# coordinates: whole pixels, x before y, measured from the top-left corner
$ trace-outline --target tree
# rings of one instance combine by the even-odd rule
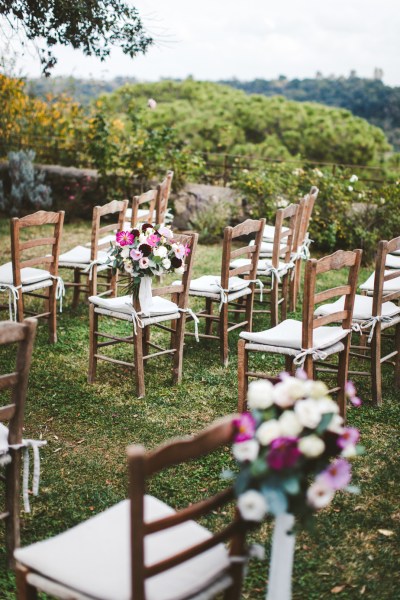
[[[76,49],[80,49],[88,56],[97,56],[103,61],[110,53],[112,45],[120,47],[124,53],[132,57],[139,53],[144,53],[154,41],[146,32],[137,10],[126,2],[118,0],[0,0],[0,15],[3,15],[3,25],[7,24],[14,33],[22,31],[28,40],[34,42],[38,49],[44,75],[49,76],[57,61],[51,49],[57,44],[70,45]]]

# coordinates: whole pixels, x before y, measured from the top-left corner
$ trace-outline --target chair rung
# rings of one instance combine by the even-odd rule
[[[6,512],[0,513],[0,520],[2,520],[10,516],[10,514],[7,510]]]
[[[143,356],[143,360],[148,360],[146,359],[152,358],[163,355],[167,354],[171,354],[176,352],[176,349],[167,349],[169,350],[165,350],[158,352],[157,352]]]
[[[99,354],[94,354],[95,358],[109,362],[117,364],[128,367],[134,369],[134,364],[123,361],[109,357]]]
[[[220,339],[219,336],[207,334],[199,333],[198,336],[199,338],[210,339],[214,339],[218,340]],[[196,334],[192,332],[186,331],[185,332],[185,336],[190,336],[195,337]]]
[[[396,350],[381,358],[380,361],[381,363],[385,362],[389,359],[397,355],[398,353],[398,351]]]
[[[108,339],[114,340],[118,342],[122,342],[131,343],[130,341],[133,341],[133,335],[131,336],[124,337],[120,337],[109,334],[104,333],[102,332],[96,331],[95,330],[94,335],[104,337]],[[100,342],[98,345],[100,346]]]
[[[240,327],[243,327],[248,324],[248,321],[243,321],[245,322],[237,323],[228,328],[228,332],[232,331]]]

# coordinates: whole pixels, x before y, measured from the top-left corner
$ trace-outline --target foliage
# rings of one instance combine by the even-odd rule
[[[392,87],[385,85],[380,79],[369,79],[353,76],[347,77],[337,77],[289,80],[284,77],[274,80],[257,79],[252,81],[244,82],[235,79],[222,82],[235,88],[243,90],[250,94],[262,94],[266,96],[280,95],[292,100],[304,102],[309,101],[349,109],[353,114],[365,119],[371,123],[380,127],[384,130],[390,141],[396,148],[400,149],[400,87]]]
[[[132,57],[139,53],[144,53],[153,42],[152,38],[147,35],[137,10],[128,3],[117,0],[93,0],[89,2],[71,2],[67,0],[37,0],[33,3],[28,0],[0,0],[0,13],[16,33],[22,28],[28,40],[34,40],[39,46],[40,58],[44,75],[49,76],[57,61],[51,49],[57,44],[68,45],[81,50],[88,56],[96,56],[103,60],[109,56],[112,46],[119,46],[124,53]]]
[[[222,238],[224,229],[231,219],[232,218],[231,209],[227,202],[213,201],[208,204],[202,206],[195,210],[190,219],[190,225],[199,235],[199,239],[200,243],[208,243],[208,244],[217,242]]]
[[[6,194],[3,183],[1,181],[0,192],[0,210],[8,212],[12,216],[18,216],[23,208],[47,209],[51,207],[52,203],[51,191],[50,187],[44,184],[44,180],[45,176],[44,172],[35,172],[33,163],[35,156],[35,152],[31,150],[30,151],[10,152],[8,156],[9,162],[9,173],[11,182],[10,193]]]

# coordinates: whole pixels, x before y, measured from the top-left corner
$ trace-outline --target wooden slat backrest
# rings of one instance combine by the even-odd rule
[[[13,279],[14,285],[18,288],[21,284],[21,269],[28,267],[35,267],[45,265],[45,268],[54,276],[58,276],[58,261],[64,218],[64,211],[53,212],[43,211],[39,211],[21,218],[12,218],[10,222],[11,236],[11,244]],[[53,231],[52,235],[22,242],[20,239],[20,231],[29,227],[38,227],[45,225],[54,225]],[[44,252],[39,256],[22,261],[22,254],[30,248],[49,246],[51,250],[50,252]]]
[[[171,285],[153,288],[152,292],[153,296],[161,295],[178,294],[178,307],[185,310],[188,306],[189,287],[192,275],[193,265],[195,255],[198,241],[198,233],[191,233],[189,234],[175,234],[173,240],[188,247],[190,251],[185,260],[185,264],[184,266],[185,270],[182,276],[181,283],[180,285]]]
[[[150,567],[145,567],[144,554],[145,535],[171,527],[179,523],[205,515],[232,500],[233,492],[231,487],[209,498],[180,510],[170,516],[148,523],[144,523],[144,497],[146,489],[146,480],[156,473],[164,469],[203,457],[232,442],[235,429],[233,415],[219,420],[197,435],[170,442],[148,453],[140,446],[132,446],[127,449],[130,479],[132,567],[132,597],[138,600],[145,600],[145,579],[179,564],[217,544],[235,536],[242,537],[246,526],[237,513],[228,525],[209,539],[193,546],[186,551],[175,555]],[[239,554],[244,549],[237,546],[233,549]]]
[[[341,322],[344,329],[351,329],[355,293],[362,254],[362,250],[348,251],[339,250],[333,254],[317,260],[312,258],[306,262],[303,304],[302,337],[302,347],[305,349],[313,347],[313,330],[321,326]],[[343,270],[348,270],[347,285],[339,286],[316,293],[317,276],[333,271]],[[344,295],[345,295],[344,309],[323,317],[314,317],[315,308],[317,303]]]
[[[159,193],[157,189],[151,189],[138,196],[133,196],[132,207],[131,225],[134,229],[138,223],[142,223],[146,222],[152,224],[155,219],[155,209],[157,198]],[[138,209],[144,204],[148,204],[148,212],[144,215],[139,218],[138,215]]]
[[[165,215],[168,207],[168,203],[171,190],[172,183],[174,172],[169,170],[164,180],[157,187],[156,214],[156,224],[163,224],[165,220]]]
[[[124,226],[125,216],[128,205],[128,200],[116,201],[118,200],[114,200],[102,206],[95,206],[93,210],[92,223],[91,246],[91,261],[97,260],[99,250],[110,247],[108,243],[99,244],[99,239],[107,232],[116,230],[121,231]],[[102,227],[100,227],[101,220],[104,216],[108,216],[110,215],[115,215],[115,222]]]
[[[316,186],[312,186],[309,193],[304,196],[299,203],[304,206],[303,207],[300,225],[299,228],[298,243],[299,247],[304,241],[306,237],[308,231],[312,213],[319,191],[319,190]]]
[[[381,316],[382,312],[382,302],[397,300],[400,298],[400,270],[388,269],[385,267],[387,256],[390,253],[400,250],[400,236],[389,241],[379,241],[376,259],[375,271],[372,316]],[[399,290],[392,292],[384,292],[384,284],[395,279],[398,279],[397,283]]]
[[[278,209],[276,214],[274,238],[272,256],[272,266],[278,269],[280,260],[288,264],[291,260],[292,253],[298,249],[294,247],[294,240],[298,241],[299,229],[303,207],[298,204],[291,204],[285,208]]]
[[[254,281],[257,277],[257,267],[258,263],[263,231],[265,226],[265,219],[255,220],[249,219],[233,227],[228,226],[224,230],[224,237],[222,258],[221,271],[221,284],[222,288],[227,290],[229,287],[229,278],[238,275],[245,275],[247,279]],[[237,249],[232,249],[232,241],[240,237],[244,236],[255,235],[255,241],[254,246],[245,245]],[[251,265],[246,265],[230,269],[230,264],[233,259],[242,256],[251,260]]]
[[[11,388],[11,404],[0,408],[0,421],[9,421],[9,444],[16,444],[22,442],[22,434],[25,402],[27,389],[28,378],[37,324],[36,319],[27,319],[22,323],[4,322],[0,324],[0,345],[13,344],[18,344],[16,359],[16,364],[14,372],[1,375],[0,380],[0,389]]]

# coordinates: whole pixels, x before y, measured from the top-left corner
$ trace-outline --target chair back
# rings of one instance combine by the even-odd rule
[[[301,220],[300,221],[298,233],[298,237],[296,245],[294,243],[294,248],[299,248],[303,245],[307,238],[308,231],[312,213],[319,191],[319,190],[316,186],[312,186],[309,193],[304,196],[300,201],[300,205],[302,208]]]
[[[158,189],[152,189],[145,192],[138,196],[133,196],[132,206],[131,227],[134,228],[136,227],[138,223],[146,223],[152,224],[155,220],[155,209],[158,193]],[[148,210],[145,215],[138,216],[138,212],[141,205],[146,204],[148,205]]]
[[[158,296],[175,294],[179,296],[177,302],[179,308],[184,309],[188,308],[188,302],[189,290],[193,267],[194,258],[198,241],[198,233],[189,233],[187,234],[175,234],[173,238],[175,242],[178,242],[187,247],[189,251],[184,262],[184,272],[180,284],[176,285],[169,285],[157,287],[152,290],[152,296]]]
[[[303,304],[302,348],[307,349],[313,347],[313,332],[318,327],[340,322],[343,329],[351,329],[355,294],[362,253],[362,250],[348,251],[339,250],[333,254],[317,260],[312,258],[306,262]],[[348,271],[347,284],[342,285],[316,292],[317,280],[318,276],[340,270]],[[322,317],[314,316],[316,305],[344,295],[345,296],[344,309]]]
[[[255,220],[249,219],[234,227],[227,226],[224,230],[224,235],[222,259],[221,270],[221,285],[223,289],[229,289],[229,278],[234,276],[243,275],[245,279],[253,281],[257,279],[257,269],[263,232],[265,225],[265,219]],[[238,238],[255,234],[255,242],[253,246],[245,245],[239,248],[232,248],[232,242]],[[250,259],[251,263],[230,269],[230,264],[233,260],[241,257]],[[254,287],[254,283],[252,283],[250,287]]]
[[[280,260],[286,263],[291,262],[293,252],[296,251],[300,240],[300,226],[302,219],[304,205],[300,204],[291,204],[284,208],[278,209],[276,213],[274,238],[272,256],[272,266],[278,269]]]
[[[400,250],[400,236],[389,241],[379,241],[376,259],[375,271],[372,316],[381,316],[382,312],[382,303],[397,300],[400,298],[400,270],[385,269],[385,266],[387,255]],[[398,285],[398,289],[389,293],[384,291],[384,287],[385,283],[393,280],[399,278],[396,284]]]
[[[45,211],[39,211],[21,218],[12,218],[10,223],[11,229],[11,247],[12,259],[13,281],[15,287],[20,287],[21,283],[21,269],[28,267],[32,267],[45,266],[52,276],[58,276],[58,262],[64,218],[64,211],[53,212]],[[23,242],[21,239],[21,231],[31,227],[39,227],[48,225],[52,227],[52,232],[45,237],[36,237]],[[40,253],[40,256],[23,260],[22,255],[25,251],[38,247],[46,247],[47,249]]]
[[[195,436],[175,440],[147,453],[142,446],[131,446],[127,449],[130,486],[131,509],[132,589],[132,597],[136,600],[145,600],[145,582],[147,578],[152,577],[198,555],[223,542],[230,540],[230,555],[243,556],[246,530],[248,526],[240,517],[239,513],[235,510],[229,524],[208,539],[166,559],[158,563],[150,565],[145,565],[145,540],[146,536],[190,520],[197,519],[213,512],[235,498],[232,486],[216,494],[179,510],[171,515],[148,523],[144,522],[144,498],[147,480],[153,475],[167,468],[191,461],[210,454],[232,442],[235,430],[233,420],[235,416],[228,416],[216,422]],[[240,589],[242,564],[232,561],[231,574],[236,586]],[[239,598],[239,594],[230,596]]]
[[[102,242],[101,238],[109,232],[113,232],[117,229],[119,231],[123,230],[125,218],[125,214],[128,206],[128,200],[118,201],[115,200],[101,206],[95,206],[93,210],[92,223],[91,248],[91,262],[97,259],[99,250],[108,249],[110,245],[109,241]],[[100,226],[102,217],[115,215],[113,222],[103,226]]]
[[[5,406],[0,406],[0,422],[9,421],[9,444],[18,444],[22,442],[22,436],[25,402],[27,390],[28,377],[37,325],[36,319],[26,319],[23,323],[5,322],[0,323],[0,345],[3,346],[13,344],[17,344],[16,362],[15,370],[13,372],[0,375],[0,390],[11,389],[11,403]]]
[[[164,224],[166,211],[167,211],[169,198],[171,190],[172,183],[174,172],[170,170],[167,174],[165,178],[157,187],[156,212],[156,224]]]

